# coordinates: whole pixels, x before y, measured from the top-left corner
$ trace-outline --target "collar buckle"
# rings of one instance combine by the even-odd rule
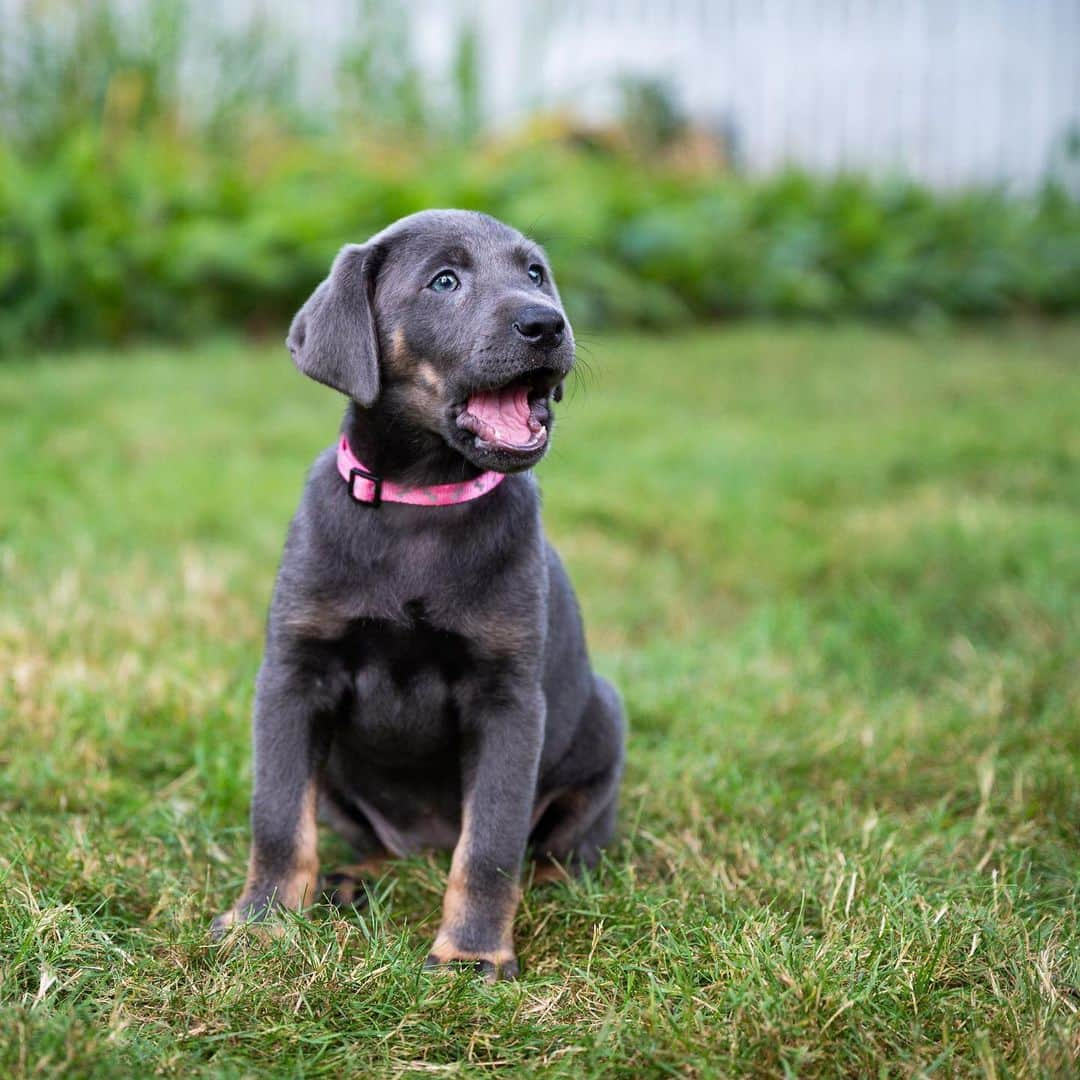
[[[356,502],[378,508],[382,502],[382,492],[383,482],[381,478],[360,466],[354,466],[350,470],[347,482],[349,494]],[[373,487],[372,495],[370,499],[361,498],[356,491],[356,480],[358,476],[372,483]]]

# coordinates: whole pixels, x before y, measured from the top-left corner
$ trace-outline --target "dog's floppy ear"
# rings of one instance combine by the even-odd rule
[[[372,406],[379,393],[379,350],[373,310],[374,280],[378,253],[372,244],[344,246],[335,259],[329,277],[320,284],[294,318],[286,342],[296,366],[306,375],[345,394],[363,406]]]

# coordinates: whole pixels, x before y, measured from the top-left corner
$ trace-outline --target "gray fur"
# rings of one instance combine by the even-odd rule
[[[590,669],[577,602],[560,560],[543,535],[537,486],[529,469],[541,457],[483,448],[455,420],[469,393],[528,376],[547,410],[574,362],[570,325],[557,332],[563,310],[542,250],[513,229],[479,213],[433,210],[403,219],[361,246],[347,246],[293,323],[287,342],[300,371],[351,396],[343,427],[359,460],[385,479],[413,485],[461,480],[492,468],[510,475],[489,494],[464,504],[430,508],[388,503],[376,508],[352,501],[329,449],[316,460],[288,535],[271,605],[264,659],[255,688],[252,870],[233,916],[258,919],[272,907],[296,859],[297,817],[309,783],[316,782],[322,816],[351,842],[360,858],[458,846],[451,877],[460,883],[448,903],[436,959],[477,961],[489,975],[512,975],[517,963],[505,959],[506,917],[512,918],[525,853],[541,864],[594,865],[613,831],[625,727],[619,695]],[[456,271],[461,288],[440,294],[424,286],[445,266]],[[521,336],[526,317],[548,326],[543,340]],[[526,275],[530,264],[543,266],[545,281],[538,287]],[[463,806],[468,806],[469,836],[462,844]]]
[[[314,379],[342,392],[364,406],[371,406],[378,396],[378,349],[372,313],[373,279],[373,253],[359,245],[346,245],[335,259],[330,275],[317,289],[293,320],[287,339],[287,345],[299,370]]]

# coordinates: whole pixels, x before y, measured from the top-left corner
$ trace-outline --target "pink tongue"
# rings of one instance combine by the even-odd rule
[[[498,440],[503,443],[522,445],[529,443],[534,437],[528,423],[530,412],[526,387],[517,387],[508,389],[476,393],[470,397],[467,406],[468,411],[493,429]]]

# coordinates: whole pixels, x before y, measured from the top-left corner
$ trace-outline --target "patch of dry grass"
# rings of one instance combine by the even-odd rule
[[[604,338],[592,350],[596,379],[565,402],[553,454],[542,470],[548,524],[577,581],[599,666],[624,688],[633,728],[620,843],[598,875],[526,897],[517,931],[525,977],[511,986],[420,974],[445,880],[445,859],[417,858],[391,867],[362,918],[321,911],[289,920],[282,938],[209,944],[207,922],[234,894],[244,869],[249,781],[248,713],[269,586],[306,465],[335,432],[339,402],[293,374],[282,351],[229,345],[6,364],[0,382],[0,1066],[5,1075],[483,1075],[502,1071],[562,1075],[1068,1075],[1080,1068],[1080,424],[1080,329],[1068,326],[914,337],[855,329],[742,329],[670,339]],[[326,836],[328,862],[346,853]]]

